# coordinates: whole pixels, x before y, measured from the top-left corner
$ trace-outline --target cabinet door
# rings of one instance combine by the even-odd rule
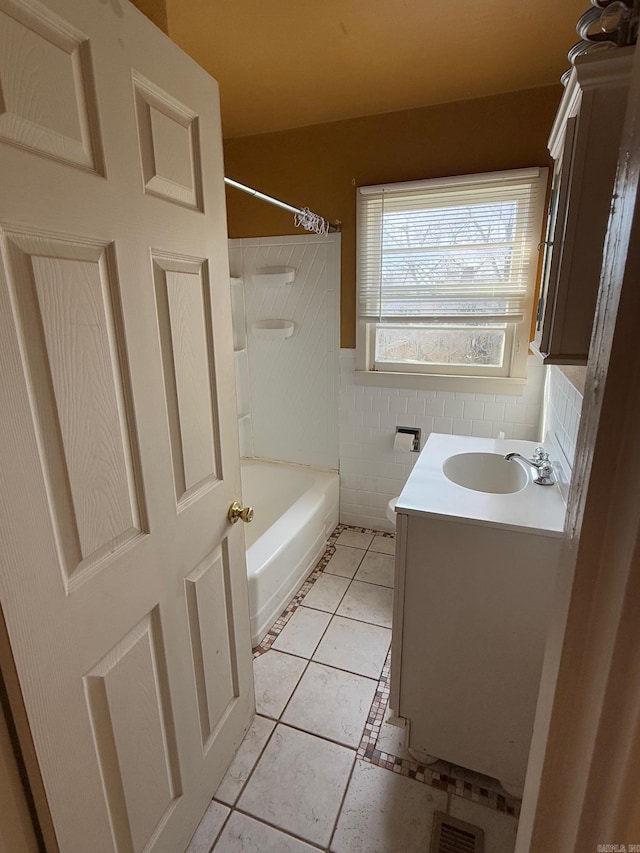
[[[558,127],[564,126],[564,147],[561,160],[556,213],[545,259],[545,280],[538,317],[538,330],[532,348],[549,364],[587,364],[596,303],[599,289],[604,241],[607,230],[621,134],[626,108],[630,67],[633,53],[623,49],[606,58],[593,55],[578,63],[560,108]],[[555,151],[556,125],[550,143]]]
[[[535,338],[531,347],[545,359],[550,353],[553,322],[553,308],[557,291],[562,257],[562,249],[566,225],[577,118],[573,116],[567,120],[562,155],[555,163],[548,215],[547,228],[543,247],[544,255],[541,286],[537,309]]]

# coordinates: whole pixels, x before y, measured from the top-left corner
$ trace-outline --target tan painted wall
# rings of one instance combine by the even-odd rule
[[[166,33],[168,33],[167,4],[166,0],[132,0],[133,4],[149,18],[152,22]]]
[[[275,0],[167,0],[170,37],[220,83],[224,136],[240,137],[437,104],[443,104],[555,84],[568,66],[567,52],[576,40],[576,22],[588,4],[587,0],[460,0],[450,3],[420,0],[363,0],[308,2]]]
[[[306,206],[326,218],[343,222],[342,244],[341,346],[355,347],[356,186],[549,164],[546,142],[562,91],[558,85],[474,100],[359,118],[262,135],[225,140],[225,175],[296,205]],[[295,232],[291,215],[233,189],[227,189],[229,235],[233,238],[290,234]]]

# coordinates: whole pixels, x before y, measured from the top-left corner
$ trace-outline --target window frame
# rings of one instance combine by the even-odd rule
[[[507,323],[501,324],[504,328],[505,335],[503,364],[498,366],[484,365],[435,365],[436,370],[432,370],[432,365],[407,362],[375,361],[376,334],[379,323],[367,323],[367,333],[370,337],[368,344],[373,372],[409,373],[423,375],[460,376],[459,375],[494,378],[504,378],[510,376],[509,367],[513,360],[515,354],[514,349],[516,345],[515,323]],[[390,322],[383,326],[393,326]],[[464,322],[457,325],[465,326]],[[472,327],[469,323],[467,327]]]
[[[545,203],[548,168],[535,168],[512,170],[362,187],[358,188],[357,206],[356,341],[356,380],[359,384],[397,386],[412,388],[457,388],[461,390],[478,390],[478,381],[487,393],[499,393],[522,394],[526,378],[526,365],[529,348],[529,336],[535,297],[539,280],[539,262],[531,262],[521,320],[511,321],[506,316],[504,322],[506,332],[503,365],[499,367],[483,365],[457,366],[375,361],[375,343],[377,323],[361,319],[359,311],[361,279],[360,270],[360,230],[363,213],[363,190],[370,194],[388,189],[394,193],[424,189],[433,189],[439,186],[448,189],[458,186],[481,186],[503,180],[530,180],[532,184],[537,183],[537,199],[534,209],[533,235],[541,235],[544,222]],[[541,246],[531,245],[532,259],[535,249]],[[394,326],[392,321],[382,324]]]

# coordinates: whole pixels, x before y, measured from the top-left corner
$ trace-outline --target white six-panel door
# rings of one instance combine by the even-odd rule
[[[62,853],[182,852],[246,728],[253,708],[243,536],[225,517],[232,500],[240,499],[218,85],[125,0],[0,0],[0,559],[0,599],[58,843]]]

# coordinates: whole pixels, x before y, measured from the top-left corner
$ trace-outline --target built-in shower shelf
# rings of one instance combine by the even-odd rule
[[[244,279],[240,276],[232,276],[234,275],[230,276],[230,283],[233,285],[242,284]]]
[[[241,354],[247,351],[247,347],[245,346],[246,347],[235,348],[234,350],[234,354],[237,355]]]
[[[257,285],[270,288],[290,285],[294,282],[296,272],[295,268],[286,266],[273,266],[255,270],[252,276],[253,282]]]
[[[280,319],[270,319],[253,322],[251,326],[251,331],[254,337],[259,338],[275,340],[279,339],[282,340],[290,337],[294,334],[295,324],[291,321]]]
[[[248,411],[247,413],[241,413],[237,415],[237,420],[239,421],[243,421],[249,419],[250,419],[251,415]]]

